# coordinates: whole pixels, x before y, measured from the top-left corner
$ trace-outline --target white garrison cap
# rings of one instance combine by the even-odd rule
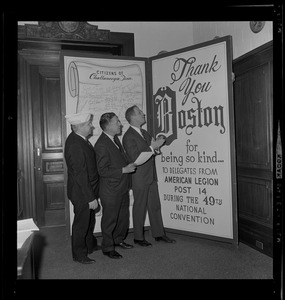
[[[91,116],[91,114],[86,112],[84,112],[80,113],[67,115],[65,117],[67,120],[71,125],[75,125],[83,123],[88,122]]]

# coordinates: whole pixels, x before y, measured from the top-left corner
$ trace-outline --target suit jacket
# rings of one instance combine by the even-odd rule
[[[127,154],[132,162],[134,162],[140,154],[142,152],[146,152],[151,151],[150,147],[151,143],[151,136],[146,130],[142,129],[143,134],[144,138],[134,129],[130,126],[126,132],[123,137],[123,145]],[[142,187],[145,185],[150,185],[153,181],[157,181],[157,177],[155,163],[155,154],[149,160],[142,165],[138,166],[135,172],[136,173],[132,173],[132,187]]]
[[[68,170],[67,191],[67,195],[72,203],[84,202],[88,203],[99,197],[99,176],[96,163],[96,155],[92,145],[89,145],[88,142],[78,135],[72,131],[68,137],[65,144],[64,154]]]
[[[122,174],[122,168],[129,164],[128,158],[125,153],[123,154],[110,138],[103,132],[97,140],[94,147],[95,148],[97,163],[98,170],[100,177],[100,198],[105,196],[117,196],[122,195],[128,191],[130,187],[130,182],[131,178],[129,174]]]

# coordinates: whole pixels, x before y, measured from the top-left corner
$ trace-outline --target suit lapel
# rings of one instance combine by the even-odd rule
[[[148,144],[147,140],[138,133],[134,128],[130,127],[129,126],[129,130],[131,130],[131,133],[137,137],[139,137],[141,141]]]
[[[103,139],[104,143],[108,145],[108,147],[110,147],[114,149],[117,148],[115,149],[119,150],[116,146],[106,134],[102,132],[102,141]]]

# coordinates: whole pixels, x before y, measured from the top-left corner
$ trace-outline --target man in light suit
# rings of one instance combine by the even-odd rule
[[[115,246],[125,249],[130,249],[134,247],[124,242],[128,232],[129,226],[129,191],[131,183],[131,177],[129,173],[134,172],[136,168],[134,164],[130,162],[121,144],[117,135],[121,133],[121,123],[115,113],[111,112],[102,115],[99,122],[100,126],[103,131],[95,144],[95,148],[98,170],[100,177],[100,190],[99,194],[103,210],[101,222],[102,238],[102,248],[103,254],[113,259],[118,259],[123,257],[115,250]]]
[[[97,240],[93,233],[95,225],[95,211],[98,207],[99,185],[99,175],[97,170],[95,152],[92,145],[88,140],[88,137],[92,136],[94,128],[92,124],[93,116],[89,113],[80,113],[67,116],[65,117],[71,125],[72,131],[67,138],[65,143],[64,154],[68,170],[67,189],[67,195],[74,207],[74,218],[72,226],[72,250],[73,260],[83,264],[90,264],[96,261],[90,258],[86,255],[101,248],[97,244]]]
[[[163,138],[154,140],[147,131],[141,128],[142,125],[146,123],[145,114],[137,106],[133,106],[128,108],[125,114],[126,120],[129,122],[130,126],[123,137],[123,145],[128,155],[132,161],[135,161],[142,152],[152,151],[154,153],[149,160],[143,164],[137,167],[136,172],[132,174],[132,188],[134,197],[133,214],[134,238],[134,242],[140,246],[149,247],[153,245],[144,239],[144,225],[147,211],[149,218],[152,235],[156,241],[161,241],[169,243],[175,243],[176,241],[166,236],[164,230],[157,181],[157,177],[155,163],[155,157],[156,153],[165,141]]]

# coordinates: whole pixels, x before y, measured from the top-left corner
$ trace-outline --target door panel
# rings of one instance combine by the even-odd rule
[[[272,185],[271,181],[259,179],[247,177],[239,177],[238,191],[240,199],[246,199],[246,201],[242,200],[239,203],[239,216],[250,221],[258,223],[262,225],[268,225],[271,229],[272,223]],[[248,199],[248,195],[252,195],[251,199]]]
[[[41,85],[43,89],[42,92],[43,102],[42,100],[43,108],[43,119],[44,123],[43,125],[44,141],[44,145],[45,153],[49,153],[51,151],[56,152],[62,148],[61,123],[61,113],[60,90],[60,85],[59,76],[58,72],[56,68],[46,67],[45,70],[42,66],[40,69]],[[50,72],[53,71],[53,73]]]
[[[270,168],[272,164],[270,149],[270,144],[263,141],[270,141],[269,122],[269,115],[271,111],[269,106],[268,97],[268,82],[270,81],[270,77],[268,64],[266,64],[252,69],[238,76],[235,83],[235,98],[237,99],[235,108],[237,116],[241,119],[242,126],[237,126],[236,134],[237,148],[237,163],[242,167],[250,167],[260,169],[271,170]]]
[[[64,225],[65,221],[64,173],[63,152],[62,131],[62,113],[60,95],[60,84],[58,67],[40,66],[39,71],[41,80],[42,92],[42,120],[43,118],[42,127],[43,141],[42,156],[43,179],[44,189],[44,198],[45,225],[47,226]]]
[[[234,85],[235,116],[236,128],[236,139],[238,191],[239,221],[239,240],[264,253],[270,256],[273,255],[273,174],[272,112],[273,108],[272,89],[273,77],[272,79],[273,58],[272,42],[247,54],[234,62],[234,70],[236,79]]]
[[[46,226],[65,225],[65,208],[64,185],[64,172],[63,153],[62,130],[62,114],[60,92],[60,85],[59,70],[58,66],[39,66],[38,70],[39,82],[40,80],[39,90],[40,98],[33,101],[39,101],[40,113],[40,124],[36,124],[37,127],[36,134],[41,137],[41,173],[36,171],[36,174],[42,182],[43,188],[42,204],[43,210],[44,225]]]

